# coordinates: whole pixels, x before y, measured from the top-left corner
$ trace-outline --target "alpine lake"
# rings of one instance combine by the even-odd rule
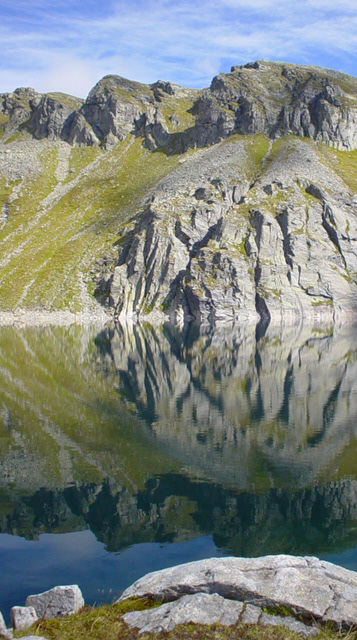
[[[26,596],[62,584],[79,584],[87,603],[113,602],[130,583],[148,572],[192,560],[221,555],[252,556],[281,553],[317,556],[357,571],[357,327],[269,327],[263,332],[249,325],[203,331],[194,326],[181,330],[168,326],[74,326],[66,327],[0,327],[0,609],[7,618],[11,606],[24,604]]]

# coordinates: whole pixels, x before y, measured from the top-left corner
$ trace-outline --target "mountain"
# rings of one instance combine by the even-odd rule
[[[118,319],[170,320],[177,323],[195,320],[204,323],[235,320],[292,322],[303,318],[313,322],[352,319],[356,314],[357,301],[357,78],[315,67],[260,61],[232,67],[230,73],[216,75],[208,89],[192,90],[162,80],[148,86],[116,76],[105,76],[90,92],[85,101],[61,93],[39,94],[32,89],[21,89],[0,96],[0,190],[2,218],[0,233],[0,309],[95,310],[100,302]]]

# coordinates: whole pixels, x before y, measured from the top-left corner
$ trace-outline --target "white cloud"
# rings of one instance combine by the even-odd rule
[[[283,0],[219,0],[197,0],[194,5],[186,0],[119,0],[111,5],[104,0],[103,11],[94,14],[82,0],[58,0],[51,5],[45,0],[37,0],[31,3],[31,16],[28,3],[18,0],[17,7],[24,7],[18,20],[3,20],[0,30],[0,42],[3,60],[0,70],[0,90],[9,90],[18,85],[33,85],[40,91],[56,89],[85,96],[93,84],[104,74],[115,73],[144,82],[152,82],[158,78],[169,79],[193,86],[206,86],[215,73],[229,69],[230,64],[235,64],[258,58],[277,59],[353,69],[357,48],[357,12],[354,0],[340,0],[337,12],[335,0],[301,0],[297,7]],[[10,10],[13,5],[12,0],[2,0],[2,11]]]

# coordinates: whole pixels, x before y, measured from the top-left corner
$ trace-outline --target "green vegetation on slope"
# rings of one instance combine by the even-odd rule
[[[10,202],[8,188],[2,187],[0,205],[7,205],[9,212],[8,222],[0,232],[0,309],[5,310],[23,308],[81,311],[88,303],[88,290],[82,283],[91,284],[89,273],[95,262],[108,252],[117,238],[118,229],[137,209],[146,191],[178,163],[177,156],[167,156],[160,152],[153,153],[144,148],[140,139],[128,136],[126,140],[118,144],[110,154],[89,148],[72,150],[68,168],[75,171],[77,178],[55,190],[58,147],[45,145],[42,152],[41,159],[43,169],[40,174],[24,179],[17,198]],[[43,201],[52,192],[49,201]]]
[[[56,100],[63,104],[69,108],[75,110],[79,109],[83,102],[83,100],[74,96],[65,93],[59,92],[51,92],[46,94],[47,96]]]
[[[18,308],[81,311],[94,305],[92,294],[95,286],[91,276],[105,255],[114,260],[117,250],[114,246],[123,227],[140,208],[145,194],[163,177],[178,165],[180,156],[143,148],[142,139],[129,135],[124,141],[120,142],[108,153],[96,147],[76,147],[67,149],[61,144],[47,142],[37,143],[38,157],[42,167],[41,171],[28,174],[21,180],[13,181],[0,176],[0,205],[6,213],[7,220],[0,230],[0,310],[13,310]],[[272,143],[264,134],[245,136],[236,134],[221,142],[222,145],[243,140],[246,156],[246,178],[254,182],[277,157],[288,157],[294,148],[294,137],[286,136]],[[349,186],[357,191],[357,152],[341,152],[323,145],[312,144],[318,149],[324,163],[341,176]],[[189,126],[192,117],[189,111],[191,98],[183,97],[174,100],[174,96],[165,96],[162,109],[167,120],[175,113],[179,121],[172,126]],[[276,216],[290,197],[289,190],[281,190],[265,198],[265,207]],[[239,206],[239,216],[248,216],[250,207],[249,203]],[[15,150],[20,148],[20,143],[14,143]],[[254,194],[254,189],[250,191],[250,199]],[[12,144],[7,147],[12,152]]]
[[[69,163],[68,174],[63,181],[64,184],[71,181],[78,176],[79,173],[83,170],[101,154],[103,153],[98,146],[94,146],[90,147],[85,146],[73,147],[70,150]]]
[[[350,188],[355,192],[357,192],[357,150],[351,151],[343,151],[329,147],[320,143],[318,148],[322,161],[335,171]]]

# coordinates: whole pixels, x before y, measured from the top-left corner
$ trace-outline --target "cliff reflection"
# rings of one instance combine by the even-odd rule
[[[350,328],[333,335],[329,331],[288,328],[278,334],[272,329],[260,340],[256,340],[254,327],[242,327],[203,335],[178,333],[167,327],[161,332],[136,326],[130,328],[118,326],[109,338],[110,354],[119,375],[119,388],[128,405],[147,421],[161,446],[198,476],[212,479],[242,489],[277,487],[305,487],[315,482],[357,473],[352,452],[357,453],[357,350],[354,330]]]
[[[277,553],[308,554],[316,555],[331,552],[340,552],[357,544],[357,482],[350,480],[332,482],[323,487],[316,487],[295,491],[272,489],[264,493],[238,492],[211,483],[195,481],[183,475],[167,474],[149,479],[144,489],[133,495],[124,487],[107,480],[100,484],[73,485],[64,489],[52,490],[40,489],[30,496],[21,496],[14,492],[5,492],[2,497],[8,499],[12,509],[0,515],[0,531],[32,539],[45,532],[60,533],[90,528],[97,538],[111,551],[117,551],[135,543],[148,542],[176,542],[212,533],[215,544],[236,555],[249,556]]]
[[[342,550],[357,543],[357,349],[354,331],[350,328],[333,334],[329,331],[290,328],[275,334],[273,328],[257,341],[254,327],[239,327],[201,335],[193,326],[187,333],[164,328],[115,326],[99,330],[79,328],[0,329],[0,531],[33,538],[44,532],[74,531],[89,527],[110,551],[143,541],[178,541],[213,532],[215,544],[241,556],[266,553],[319,553]]]

